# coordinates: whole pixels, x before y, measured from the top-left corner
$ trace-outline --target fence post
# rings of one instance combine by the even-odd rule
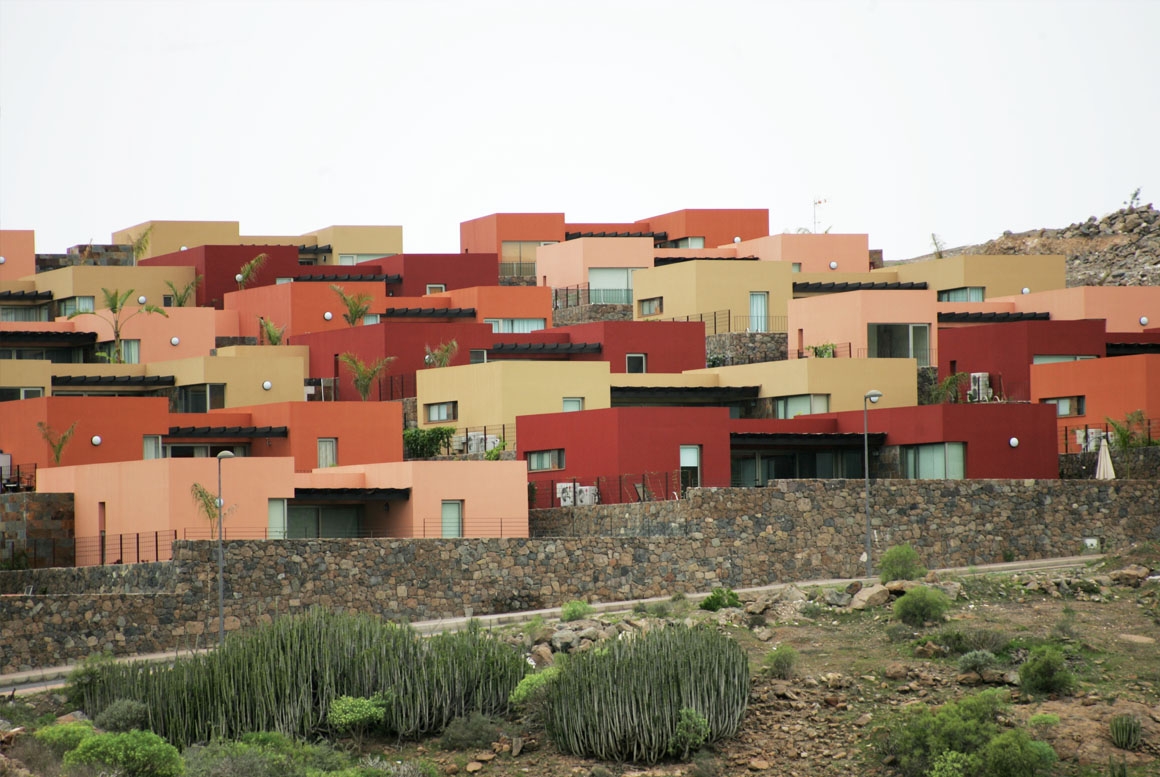
[[[101,566],[105,566],[106,556],[106,530],[101,530],[99,534],[99,563]]]

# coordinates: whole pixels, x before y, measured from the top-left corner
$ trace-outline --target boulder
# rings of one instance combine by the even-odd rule
[[[846,587],[845,592],[852,597],[858,593],[863,587],[862,582],[858,580],[854,580]]]
[[[877,607],[886,604],[890,599],[890,592],[884,585],[875,585],[861,589],[853,598],[850,607],[855,610],[862,610],[871,607]]]
[[[534,647],[531,651],[530,656],[532,660],[539,669],[553,664],[554,660],[553,654],[550,646],[546,644],[541,644]]]
[[[1110,576],[1113,582],[1117,584],[1133,587],[1139,587],[1145,579],[1149,576],[1150,572],[1148,568],[1138,564],[1132,564],[1119,570],[1113,571]]]
[[[955,582],[941,582],[933,585],[932,587],[943,592],[947,597],[953,601],[958,598],[962,590],[962,584]]]
[[[847,592],[834,589],[828,589],[824,596],[824,602],[828,605],[838,607],[847,607],[853,599],[853,596]]]
[[[578,642],[578,638],[576,633],[567,629],[555,632],[552,636],[550,641],[554,651],[559,652],[566,652],[575,646]]]
[[[807,601],[809,597],[796,586],[790,585],[782,591],[780,601],[793,603]]]
[[[894,680],[900,680],[905,679],[908,675],[908,669],[905,664],[898,662],[892,662],[885,667],[884,675],[887,679]]]

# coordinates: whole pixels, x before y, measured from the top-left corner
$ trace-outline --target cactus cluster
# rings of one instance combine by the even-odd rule
[[[285,617],[229,639],[214,652],[178,661],[168,668],[142,662],[99,665],[79,690],[84,709],[96,715],[117,699],[138,699],[148,706],[149,728],[180,747],[217,738],[233,739],[252,731],[276,731],[293,736],[307,736],[323,727],[332,702],[342,696],[365,697],[385,694],[384,728],[402,738],[441,731],[452,720],[475,710],[488,714],[505,714],[509,696],[528,668],[517,651],[475,628],[424,639],[411,629],[370,616],[311,611],[303,616]]]
[[[1132,714],[1122,714],[1112,718],[1109,725],[1112,742],[1119,749],[1132,751],[1138,749],[1142,740],[1141,720]]]
[[[747,657],[736,642],[710,628],[673,625],[572,657],[547,690],[545,725],[551,739],[565,752],[607,760],[652,763],[669,756],[687,757],[688,743],[678,734],[683,714],[686,721],[695,713],[707,722],[707,744],[735,734],[746,710],[750,678]]]

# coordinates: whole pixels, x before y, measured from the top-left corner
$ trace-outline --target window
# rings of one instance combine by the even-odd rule
[[[338,258],[338,265],[349,266],[356,264],[357,256],[353,254],[340,254]]]
[[[695,488],[700,486],[701,445],[681,445],[679,450],[681,483],[682,490],[689,488]]]
[[[162,300],[162,306],[167,308],[169,307],[173,307],[175,299],[173,295],[163,295]]]
[[[930,324],[868,324],[869,358],[915,358],[920,367],[930,366]]]
[[[750,292],[749,296],[750,300],[750,305],[749,324],[746,331],[763,333],[769,331],[768,308],[768,292]]]
[[[123,339],[121,342],[121,358],[123,363],[128,364],[140,364],[140,339]],[[110,346],[110,354],[112,349]]]
[[[458,405],[457,401],[452,401],[448,402],[436,403],[424,405],[426,421],[431,423],[457,420],[458,414]]]
[[[483,349],[472,349],[469,353],[469,363],[472,364],[487,363],[487,351]]]
[[[564,449],[557,449],[553,450],[531,452],[527,453],[528,470],[532,472],[552,470],[560,470],[565,468],[565,453]]]
[[[1085,415],[1086,396],[1074,396],[1068,397],[1043,399],[1042,402],[1046,404],[1052,404],[1056,406],[1058,417],[1063,417],[1080,416]]]
[[[1062,363],[1093,359],[1098,357],[1091,355],[1064,355],[1038,354],[1033,356],[1033,364],[1045,364]]]
[[[663,313],[663,297],[654,297],[640,300],[640,315],[644,316],[649,315],[653,315]]]
[[[791,263],[791,273],[800,273],[802,270],[802,263],[798,262],[793,262],[795,263]]]
[[[515,319],[484,319],[484,323],[491,324],[493,333],[528,333],[545,329],[546,327],[546,320],[542,318],[519,318]]]
[[[633,274],[636,268],[588,268],[588,300],[590,304],[633,304]]]
[[[563,412],[573,412],[582,411],[584,408],[584,397],[565,397],[563,400]]]
[[[93,296],[78,296],[59,300],[56,304],[57,311],[56,315],[65,317],[80,313],[90,313],[95,311]]]
[[[984,287],[975,287],[964,287],[942,290],[938,292],[938,301],[947,302],[980,302],[984,301]]]
[[[317,438],[318,468],[324,468],[337,466],[337,438]]]
[[[368,313],[363,316],[362,322],[364,326],[369,325],[374,325],[380,323],[380,314],[372,313]]]
[[[36,306],[0,306],[0,322],[47,322],[49,319],[49,308],[45,305],[38,305]]]
[[[901,447],[903,477],[910,479],[963,479],[965,475],[965,443],[956,442],[906,446]]]
[[[807,394],[775,398],[775,419],[791,419],[799,415],[806,415],[829,412],[829,395],[823,394],[816,394],[812,395]]]
[[[285,537],[290,538],[348,538],[359,537],[362,533],[362,507],[354,505],[340,505],[324,506],[291,504],[287,506],[285,514]],[[277,508],[268,508],[268,513],[273,512],[277,521]]]
[[[429,295],[443,293],[447,290],[445,284],[427,284],[425,293]]]
[[[163,453],[162,446],[162,439],[160,435],[143,435],[143,459],[147,460],[162,458]]]
[[[679,239],[661,242],[656,245],[657,248],[684,249],[700,249],[705,247],[705,238],[702,236],[691,236]]]
[[[195,384],[178,387],[176,395],[176,412],[189,413],[197,412],[204,413],[211,409],[225,408],[225,384]]]
[[[42,387],[0,387],[0,402],[32,398],[38,398],[44,396],[44,391]]]
[[[463,536],[463,514],[464,502],[460,500],[442,500],[441,507],[441,518],[442,538],[455,538]]]
[[[626,354],[626,373],[647,373],[647,358],[646,354],[634,353]]]

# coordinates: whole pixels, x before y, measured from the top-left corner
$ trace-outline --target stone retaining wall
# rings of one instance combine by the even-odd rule
[[[1148,480],[1160,480],[1160,446],[1109,451],[1118,478]],[[1060,477],[1066,479],[1093,479],[1098,461],[1098,453],[1091,453],[1065,454],[1060,455]]]
[[[707,364],[714,366],[721,366],[785,360],[787,356],[787,345],[788,337],[786,333],[742,333],[707,334],[706,339],[706,352]]]
[[[553,311],[552,326],[557,327],[586,323],[605,321],[633,321],[633,309],[631,304],[590,304],[586,305],[558,308]]]
[[[535,511],[536,532],[577,518],[605,536],[555,538],[230,541],[226,545],[226,606],[229,629],[243,628],[274,616],[318,605],[418,620],[560,605],[570,599],[617,600],[707,590],[715,586],[750,587],[781,581],[861,575],[864,522],[858,481],[780,481],[763,489],[695,489],[681,501],[597,506],[574,510]],[[1085,537],[1097,537],[1111,550],[1137,540],[1160,538],[1160,483],[1149,481],[880,481],[874,485],[872,514],[877,554],[893,543],[910,542],[930,567],[1071,555],[1079,551]],[[38,591],[62,595],[0,596],[0,673],[73,661],[99,648],[121,654],[183,647],[216,622],[217,567],[213,541],[177,541],[172,562],[128,567],[0,573],[1,590],[12,591],[30,583]],[[63,595],[82,590],[108,592]]]
[[[33,567],[70,566],[75,562],[74,517],[74,495],[59,493],[13,492],[0,494],[0,565],[18,564]]]

